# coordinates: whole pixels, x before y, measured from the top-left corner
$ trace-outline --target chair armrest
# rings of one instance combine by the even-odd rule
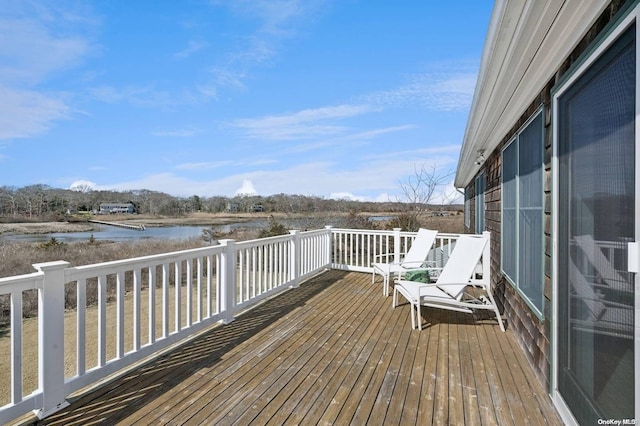
[[[394,253],[388,252],[389,253],[384,253],[378,254],[373,256],[373,260],[376,261],[376,260],[384,258],[389,259],[389,258],[393,259],[394,255]]]
[[[404,266],[408,266],[412,270],[418,269],[422,270],[426,270],[443,269],[435,266],[428,266],[428,264],[431,264],[436,265],[436,262],[430,261],[421,261],[407,262],[405,261],[400,263]],[[416,265],[417,266],[412,266],[412,265]]]
[[[424,263],[424,262],[421,261],[409,262],[404,261],[400,263],[404,266],[408,266],[412,269],[414,269],[421,268]],[[415,267],[413,266],[410,265],[415,265]]]
[[[412,281],[402,280],[403,279],[395,281],[397,285],[400,285],[405,286],[414,287],[418,288],[418,291],[422,288],[436,287],[440,287],[440,285],[436,283],[424,283],[416,281]]]
[[[425,267],[421,266],[407,268],[407,271],[427,271],[431,273],[432,271],[434,274],[434,276],[439,276],[443,268],[439,267]]]

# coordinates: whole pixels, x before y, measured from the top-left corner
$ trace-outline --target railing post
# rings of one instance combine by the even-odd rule
[[[401,235],[400,237],[401,228],[393,228],[394,244],[394,255],[393,262],[396,263],[400,263],[401,259]]]
[[[70,264],[64,261],[33,264],[37,270],[44,273],[43,285],[39,290],[38,308],[39,312],[38,317],[39,334],[38,359],[39,389],[42,393],[42,407],[35,410],[35,414],[41,419],[69,405],[65,399],[66,395],[64,379],[65,366],[64,361],[64,320],[65,302],[64,298],[65,270]]]
[[[221,254],[221,261],[220,282],[221,288],[219,289],[220,301],[220,311],[222,314],[222,319],[223,323],[227,324],[234,321],[235,309],[236,287],[236,261],[235,240],[231,239],[224,239],[219,242],[224,248]]]
[[[333,233],[332,228],[334,228],[330,225],[325,226],[325,228],[327,232],[327,236],[326,253],[325,252],[326,258],[326,264],[329,269],[333,268],[332,267],[333,237]]]
[[[291,288],[299,287],[300,265],[301,256],[300,237],[300,230],[290,230],[289,232],[291,235],[291,242],[290,257],[289,261],[290,265],[289,269],[290,273]]]

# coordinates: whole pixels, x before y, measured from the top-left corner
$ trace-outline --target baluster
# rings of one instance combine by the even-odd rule
[[[141,275],[141,269],[138,267],[136,267],[133,272],[133,351],[139,351],[141,344]]]
[[[107,301],[107,279],[106,275],[100,275],[98,278],[98,308],[99,312],[98,323],[98,366],[102,367],[106,364],[107,340],[107,319],[106,315]]]
[[[77,326],[76,335],[76,369],[78,375],[84,375],[86,371],[86,279],[81,279],[76,282],[76,292],[77,296],[76,307],[76,322]]]
[[[155,343],[155,331],[156,325],[155,308],[156,302],[155,298],[156,288],[156,265],[151,265],[148,269],[148,287],[149,297],[148,301],[149,305],[148,320],[148,333],[149,335],[148,340],[149,344]]]
[[[22,339],[23,335],[22,326],[22,291],[18,290],[10,293],[11,313],[11,402],[15,404],[22,401],[23,393],[23,348]]]
[[[192,280],[193,268],[193,259],[190,258],[185,260],[186,266],[186,328],[191,327],[193,318],[193,284]]]
[[[117,358],[119,359],[123,357],[125,352],[124,337],[125,333],[124,331],[125,323],[124,319],[125,315],[124,303],[125,293],[125,286],[124,273],[120,271],[116,275],[116,280],[117,286],[116,290],[117,294],[116,299],[117,300],[116,309],[117,313],[116,337]]]

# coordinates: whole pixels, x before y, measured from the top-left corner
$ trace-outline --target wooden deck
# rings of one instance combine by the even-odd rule
[[[381,283],[371,285],[371,275],[331,270],[239,317],[230,324],[210,329],[189,342],[93,391],[74,397],[69,407],[40,423],[53,425],[130,424],[407,424],[561,424],[546,392],[539,383],[510,332],[502,333],[493,318],[474,322],[473,316],[430,309],[423,309],[423,317],[431,321],[422,332],[411,330],[408,304],[391,310],[391,298],[382,296]]]

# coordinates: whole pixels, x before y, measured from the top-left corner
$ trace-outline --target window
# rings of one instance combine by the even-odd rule
[[[485,229],[485,195],[484,197],[485,189],[485,175],[483,171],[476,179],[475,182],[475,195],[476,193],[475,202],[475,232],[478,234],[482,233]]]
[[[502,152],[503,179],[502,188],[502,271],[508,279],[525,298],[536,311],[538,315],[542,315],[543,309],[544,262],[543,240],[544,236],[543,227],[543,162],[544,138],[543,115],[539,112],[514,138]]]

